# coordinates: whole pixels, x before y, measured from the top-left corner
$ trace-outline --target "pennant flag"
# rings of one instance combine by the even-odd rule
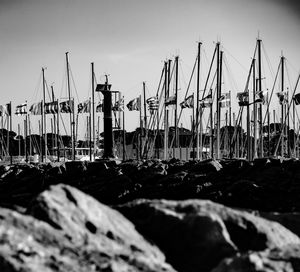
[[[16,108],[15,114],[18,115],[19,115],[27,114],[27,103],[22,103],[24,104],[17,105]]]
[[[278,92],[277,95],[279,99],[279,103],[282,104],[280,105],[288,103],[287,94],[287,92]]]
[[[139,96],[138,98],[136,98],[132,100],[126,105],[130,112],[131,111],[135,110],[139,111],[141,107],[141,103],[140,99],[141,100]]]
[[[225,93],[221,94],[221,95],[219,99],[220,107],[222,108],[226,107],[230,107],[230,93]]]
[[[212,95],[211,93],[204,98],[199,101],[200,102],[200,106],[204,107],[203,108],[207,107],[211,107],[212,105]]]
[[[295,94],[293,98],[295,102],[295,105],[300,105],[300,93],[296,94]]]
[[[180,105],[182,109],[187,108],[193,108],[194,106],[194,97],[195,96],[191,95],[187,97],[184,101],[180,103]]]
[[[58,102],[56,101],[52,102],[46,103],[44,105],[44,113],[47,114],[57,114],[58,112]]]
[[[151,112],[156,111],[154,110],[158,110],[159,106],[159,102],[157,97],[154,96],[149,98],[146,101],[147,105],[148,103],[148,108],[150,111]]]
[[[74,101],[72,100],[66,100],[68,101],[64,101],[59,103],[60,111],[62,113],[73,113],[74,105]]]
[[[42,104],[40,101],[39,103],[35,103],[30,106],[29,112],[34,115],[41,115],[42,113]]]
[[[244,107],[242,106],[247,106],[249,103],[249,93],[247,92],[239,92],[238,94],[237,92],[237,97],[239,106]]]
[[[88,100],[84,101],[83,103],[79,103],[77,107],[78,108],[77,111],[78,109],[78,114],[81,113],[89,113],[90,111],[90,101]]]
[[[103,112],[103,103],[101,100],[96,107],[96,112]]]
[[[165,102],[165,106],[174,105],[176,104],[176,95],[174,95],[169,97],[168,97]]]
[[[123,111],[124,109],[124,99],[122,98],[114,103],[116,104],[114,106],[113,104],[112,110],[115,111]]]

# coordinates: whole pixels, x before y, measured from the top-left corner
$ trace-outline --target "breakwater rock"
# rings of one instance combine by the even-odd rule
[[[92,196],[101,202],[110,205],[122,204],[139,198],[179,200],[192,199],[208,199],[228,206],[256,210],[263,212],[300,212],[300,160],[286,160],[270,158],[263,158],[250,163],[244,160],[224,160],[218,161],[212,160],[183,162],[173,159],[169,161],[151,160],[142,162],[134,161],[129,161],[118,164],[114,161],[81,162],[79,161],[60,163],[29,165],[24,164],[0,167],[0,206],[10,207],[14,205],[25,207],[41,192],[51,185],[62,183],[75,187]]]
[[[37,271],[83,271],[110,271],[114,272],[145,271],[171,272],[208,271],[216,272],[235,271],[273,272],[278,271],[299,271],[300,255],[300,241],[299,237],[278,223],[262,218],[255,214],[227,207],[208,200],[149,200],[141,199],[115,206],[112,208],[99,202],[92,197],[68,185],[60,184],[51,187],[35,197],[26,209],[14,210],[0,207],[0,271],[10,272]]]

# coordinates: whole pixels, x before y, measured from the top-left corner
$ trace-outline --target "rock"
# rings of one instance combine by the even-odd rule
[[[159,200],[139,200],[124,205],[118,206],[117,209],[130,219],[136,226],[139,231],[145,236],[153,240],[165,253],[168,261],[179,271],[210,271],[219,262],[224,258],[235,255],[238,252],[243,252],[251,250],[260,251],[270,248],[280,247],[292,244],[300,245],[300,239],[294,234],[276,222],[269,221],[244,211],[238,211],[210,201],[200,200],[173,201]]]
[[[279,223],[297,235],[300,236],[300,213],[298,212],[288,213],[268,212],[259,212],[259,215],[269,220],[275,221]]]
[[[33,271],[43,271],[47,272],[54,271],[72,272],[97,271],[102,271],[109,268],[112,265],[118,265],[117,259],[113,262],[109,262],[108,256],[99,252],[92,252],[83,247],[77,247],[69,241],[69,240],[62,232],[58,231],[46,223],[35,219],[30,216],[22,215],[23,214],[0,208],[0,271],[10,272]],[[115,268],[108,271],[117,271]]]
[[[79,178],[83,176],[86,170],[85,162],[79,161],[67,161],[69,162],[65,162],[66,171],[66,175],[70,178],[71,177]],[[68,179],[70,184],[71,183],[72,183],[70,179]]]
[[[28,211],[28,213],[39,219],[48,223],[54,228],[68,238],[70,242],[79,248],[84,248],[87,256],[92,256],[96,254],[104,257],[111,271],[174,271],[172,267],[165,262],[164,254],[156,247],[148,243],[135,229],[134,225],[130,222],[118,212],[96,201],[96,200],[74,188],[64,185],[57,185],[42,193],[32,204]]]
[[[240,272],[264,272],[262,271],[271,272],[289,272],[300,271],[300,249],[299,245],[292,245],[277,249],[269,249],[262,252],[249,252],[238,255],[232,258],[228,258],[222,261],[212,272],[225,272],[229,271]]]
[[[213,172],[217,172],[221,170],[222,169],[222,165],[217,161],[212,159],[208,159],[208,160],[201,161],[190,167],[190,172],[195,172],[199,173],[206,174]]]

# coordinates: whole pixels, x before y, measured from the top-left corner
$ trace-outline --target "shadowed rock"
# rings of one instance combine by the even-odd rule
[[[286,245],[295,244],[300,245],[300,239],[288,230],[276,222],[272,222],[256,216],[247,212],[235,210],[210,201],[196,200],[177,201],[155,200],[151,201],[147,200],[140,200],[117,207],[117,209],[134,222],[140,232],[154,241],[166,254],[167,259],[178,271],[209,271],[219,262],[224,258],[235,255],[238,252],[245,252],[249,250],[261,251],[270,248],[279,248]]]
[[[260,252],[248,252],[241,255],[234,256],[233,258],[228,258],[222,261],[212,272],[226,272],[230,271],[239,272],[260,272],[264,271],[269,272],[289,272],[300,271],[300,245],[292,245],[290,246],[286,246],[280,249],[268,249],[264,251]]]

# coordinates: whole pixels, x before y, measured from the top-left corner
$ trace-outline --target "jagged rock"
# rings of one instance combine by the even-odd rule
[[[210,272],[226,272],[230,271],[239,272],[293,272],[300,271],[300,245],[291,245],[289,246],[285,246],[281,248],[270,249],[260,252],[249,252],[238,255],[232,258],[228,258],[224,260],[214,269]]]
[[[264,250],[268,248],[280,247],[291,244],[295,244],[300,245],[300,239],[294,234],[276,222],[269,221],[244,211],[238,211],[210,201],[200,200],[172,201],[160,200],[138,200],[116,208],[120,211],[132,221],[140,232],[154,241],[165,253],[168,261],[179,271],[210,271],[216,264],[226,257],[233,256],[238,252],[244,252],[250,250]]]
[[[165,262],[165,258],[162,252],[156,247],[148,243],[135,229],[134,225],[130,222],[118,212],[100,203],[76,189],[65,185],[57,185],[42,193],[32,204],[27,212],[40,220],[48,223],[57,231],[63,234],[77,248],[81,248],[85,250],[85,254],[91,258],[94,254],[101,256],[105,259],[108,271],[174,271],[172,267]],[[93,270],[84,270],[88,272]]]
[[[65,162],[66,171],[66,175],[69,177],[74,177],[78,178],[82,177],[86,170],[85,162],[79,161],[67,161],[69,162]]]
[[[213,172],[217,172],[221,170],[222,169],[222,165],[217,161],[212,159],[208,159],[208,160],[201,161],[197,163],[190,167],[189,171],[191,172],[195,172],[199,173],[206,174]]]

